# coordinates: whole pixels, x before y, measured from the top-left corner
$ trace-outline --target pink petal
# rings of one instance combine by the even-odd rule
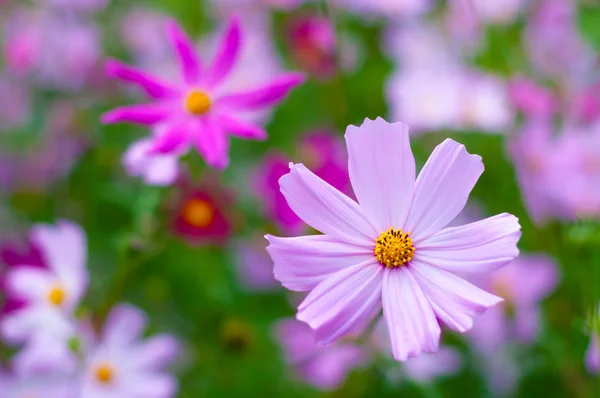
[[[29,301],[37,301],[44,298],[52,286],[53,280],[52,275],[46,270],[35,267],[25,266],[22,266],[11,269],[5,276],[5,287],[9,295],[21,299]]]
[[[157,398],[171,398],[176,396],[178,388],[178,383],[176,378],[170,374],[160,373],[142,373],[140,374],[136,374],[130,378],[124,386],[127,392],[116,396],[130,397]],[[99,395],[96,397],[100,397],[103,395]]]
[[[164,104],[156,103],[150,104],[139,104],[119,107],[102,115],[101,120],[103,124],[111,124],[124,122],[128,122],[146,125],[152,125],[165,119],[172,114],[172,108]]]
[[[219,115],[219,121],[222,125],[224,130],[228,133],[234,136],[246,139],[257,140],[264,140],[268,138],[266,131],[262,128],[254,124],[246,122],[242,120],[229,115]]]
[[[132,359],[135,363],[137,367],[144,369],[146,371],[155,370],[157,371],[162,370],[170,363],[175,360],[180,350],[180,345],[178,340],[170,335],[164,334],[151,337],[140,344],[132,355]]]
[[[386,321],[392,345],[392,351],[395,359],[401,361],[416,357],[423,352],[430,353],[438,351],[441,330],[431,306],[415,278],[405,266],[395,269],[384,269],[382,298],[383,302],[383,314]]]
[[[368,119],[359,127],[351,126],[347,128],[345,136],[349,155],[349,174],[356,197],[367,215],[380,230],[384,231],[391,227],[403,228],[412,200],[415,178],[415,162],[410,146],[408,130],[408,126],[402,123],[388,123],[380,117],[373,121]]]
[[[219,50],[209,72],[210,74],[206,83],[211,87],[217,85],[225,78],[228,76],[238,56],[241,38],[241,30],[239,20],[235,18],[230,21],[230,22],[227,30],[219,46]]]
[[[62,220],[57,222],[56,226],[41,224],[34,227],[31,233],[31,239],[40,247],[46,263],[51,270],[57,275],[61,283],[65,284],[69,294],[67,298],[69,305],[76,305],[84,294],[88,285],[87,256],[87,242],[85,233],[79,225],[71,222]]]
[[[485,273],[493,271],[509,263],[519,255],[517,243],[521,235],[520,227],[517,217],[504,213],[486,219],[462,226],[447,228],[419,242],[415,242],[417,249],[415,253],[415,258],[450,272],[471,273]]]
[[[413,259],[408,266],[422,288],[438,318],[451,328],[462,333],[468,331],[473,325],[473,317],[480,314],[490,307],[502,302],[502,298],[498,297],[486,292],[458,277],[450,273],[425,263]]]
[[[102,332],[103,342],[109,346],[114,347],[123,347],[131,344],[141,338],[147,323],[145,314],[137,308],[130,305],[121,304],[111,310],[104,325]]]
[[[200,120],[200,126],[199,131],[195,131],[193,137],[196,148],[203,156],[207,164],[218,169],[223,169],[227,167],[229,163],[229,140],[221,125],[207,117]]]
[[[195,131],[197,124],[191,123],[174,123],[163,125],[164,129],[154,138],[152,143],[148,152],[149,155],[158,154],[176,154],[185,150],[188,145],[191,138],[194,134],[198,134],[198,131]]]
[[[129,174],[133,176],[142,177],[146,183],[151,185],[164,186],[172,184],[177,178],[179,171],[179,154],[170,154],[152,153],[153,143],[151,137],[133,142],[123,156],[123,164]]]
[[[592,330],[592,334],[589,345],[586,351],[585,356],[585,361],[586,369],[591,373],[596,374],[600,373],[600,349],[598,333],[596,330]]]
[[[280,180],[281,191],[293,211],[306,223],[325,234],[340,240],[372,248],[374,247],[374,241],[379,234],[373,227],[359,205],[314,174],[301,164],[297,164],[292,166],[289,174],[283,176]]]
[[[121,80],[138,84],[144,91],[148,95],[154,98],[164,98],[175,94],[176,90],[161,80],[143,72],[137,69],[124,64],[116,60],[109,60],[105,63],[105,67],[107,76],[121,79]]]
[[[376,315],[375,310],[381,306],[381,284],[383,273],[383,268],[373,260],[344,268],[323,281],[308,295],[298,308],[297,319],[308,323],[315,331],[315,340],[321,344],[329,344],[342,337],[352,332],[357,332],[357,328],[364,326]]]
[[[217,99],[216,104],[236,110],[252,110],[272,105],[280,101],[294,88],[305,80],[304,76],[298,73],[289,73],[260,88],[244,92],[225,95]]]
[[[183,77],[185,82],[192,85],[197,83],[200,78],[201,72],[201,64],[195,52],[194,44],[181,28],[175,21],[169,21],[167,24],[167,33],[170,41],[177,54],[179,61]]]
[[[417,178],[413,201],[406,223],[406,230],[411,232],[414,241],[422,240],[434,234],[444,227],[458,215],[464,207],[471,191],[484,169],[480,156],[468,154],[464,146],[450,139],[446,139],[443,143],[437,146],[431,155]]]
[[[299,291],[305,291],[313,289],[321,282],[333,274],[347,267],[372,260],[374,256],[373,251],[361,246],[355,246],[325,235],[306,236],[287,238],[283,238],[267,235],[266,237],[270,244],[267,249],[273,260],[275,278],[281,282],[283,286],[290,290]]]

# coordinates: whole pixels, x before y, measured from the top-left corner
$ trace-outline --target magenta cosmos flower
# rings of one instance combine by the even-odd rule
[[[453,329],[463,333],[473,326],[473,317],[503,300],[457,277],[453,273],[485,273],[502,267],[518,255],[516,244],[520,236],[520,226],[515,216],[503,214],[459,227],[444,228],[464,208],[470,192],[483,171],[481,157],[467,153],[463,145],[448,139],[436,148],[415,181],[415,163],[409,142],[408,127],[401,123],[390,124],[379,117],[375,122],[367,119],[361,127],[349,126],[345,135],[349,156],[349,175],[358,203],[347,197],[313,174],[301,164],[291,165],[291,172],[280,179],[281,189],[291,208],[308,224],[325,235],[282,238],[266,235],[270,243],[268,250],[275,264],[274,275],[289,290],[311,291],[299,307],[297,317],[311,326],[319,343],[328,344],[350,333],[360,332],[382,311],[388,326],[394,358],[403,361],[424,352],[437,352],[440,336],[440,328],[437,318]]]
[[[296,73],[288,73],[264,85],[248,91],[232,92],[223,90],[223,86],[236,64],[242,38],[239,22],[233,18],[228,28],[215,59],[209,68],[204,68],[197,56],[192,42],[175,22],[170,22],[167,26],[167,33],[180,62],[182,79],[178,84],[169,84],[138,70],[115,61],[109,61],[107,65],[108,74],[125,81],[139,85],[154,102],[120,107],[103,115],[102,119],[104,123],[130,122],[150,126],[162,123],[167,126],[166,132],[156,139],[151,151],[164,153],[178,151],[193,145],[211,166],[218,168],[226,168],[229,162],[228,148],[229,144],[228,135],[246,139],[265,139],[267,135],[263,128],[242,118],[245,113],[270,106],[282,100],[290,90],[303,81],[303,75]]]

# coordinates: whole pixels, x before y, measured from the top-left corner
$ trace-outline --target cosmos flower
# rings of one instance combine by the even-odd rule
[[[310,73],[320,79],[330,79],[336,72],[336,49],[337,43],[335,30],[332,24],[328,18],[316,16],[305,16],[292,21],[288,28],[288,40],[289,46],[295,59],[298,64]]]
[[[404,361],[421,353],[437,351],[441,332],[438,319],[454,330],[465,332],[473,326],[473,317],[503,300],[459,278],[454,273],[483,274],[504,266],[518,255],[516,244],[520,236],[520,226],[516,217],[505,213],[459,227],[443,228],[464,209],[470,192],[483,171],[481,157],[467,153],[464,146],[448,138],[436,148],[415,181],[415,162],[410,147],[407,126],[400,123],[390,124],[379,118],[373,121],[367,119],[361,127],[349,126],[345,136],[349,154],[349,175],[358,203],[349,198],[313,174],[302,164],[291,165],[290,173],[280,179],[281,189],[291,208],[308,224],[325,235],[282,238],[266,235],[270,244],[268,250],[275,264],[275,277],[289,290],[311,291],[298,308],[297,318],[309,324],[315,331],[316,340],[322,344],[329,344],[348,334],[364,329],[382,309],[389,330],[394,358]]]
[[[143,335],[147,322],[144,314],[136,308],[126,305],[121,305],[114,308],[108,316],[99,339],[86,342],[85,353],[86,360],[82,377],[80,398],[93,398],[100,397],[115,398],[119,397],[142,398],[165,398],[174,397],[177,391],[177,380],[164,371],[167,365],[174,360],[179,350],[179,343],[173,336],[165,334],[158,335],[143,339]]]
[[[231,236],[232,227],[227,211],[226,204],[229,200],[227,193],[223,192],[219,185],[210,183],[183,187],[174,209],[173,229],[174,233],[193,245],[209,243],[214,244],[222,244]]]
[[[57,361],[54,367],[64,367],[67,371],[75,366],[74,359],[68,349],[68,341],[75,333],[75,326],[72,320],[72,315],[86,290],[88,282],[88,275],[86,267],[86,241],[84,233],[78,225],[65,221],[60,221],[55,226],[39,224],[32,230],[31,239],[40,249],[47,269],[25,264],[11,269],[6,276],[6,288],[10,295],[25,302],[25,306],[10,313],[3,318],[0,324],[0,331],[4,340],[12,344],[26,344],[18,354],[16,362],[24,368],[47,367],[49,362]]]
[[[552,117],[559,107],[559,102],[553,92],[545,87],[537,84],[535,82],[523,77],[517,77],[510,82],[509,89],[511,99],[516,109],[528,117],[547,119]]]
[[[301,219],[294,213],[287,203],[279,188],[278,182],[281,177],[289,171],[289,161],[288,156],[280,153],[269,153],[263,160],[254,175],[252,187],[256,197],[260,199],[265,214],[282,230],[289,232],[298,232],[303,226]],[[343,147],[343,142],[331,132],[318,130],[310,133],[298,142],[296,153],[294,157],[313,169],[315,174],[340,191],[345,192],[349,185],[349,179],[346,167],[347,157]]]
[[[180,152],[193,145],[210,165],[217,168],[226,168],[229,162],[229,135],[247,139],[264,139],[268,136],[262,127],[244,120],[240,115],[245,112],[265,108],[280,102],[292,89],[303,81],[302,75],[295,73],[286,74],[252,90],[233,92],[223,90],[223,86],[230,74],[235,69],[242,38],[239,22],[233,18],[213,62],[209,68],[204,68],[197,56],[192,42],[175,22],[170,22],[167,27],[168,34],[179,60],[181,68],[181,81],[177,84],[170,84],[117,61],[108,61],[107,66],[108,75],[139,85],[154,102],[120,107],[103,115],[102,119],[104,123],[130,122],[152,126],[162,122],[166,127],[166,132],[154,140],[153,151],[163,153]]]
[[[314,339],[314,332],[305,324],[293,319],[285,319],[278,322],[275,326],[275,335],[282,349],[286,361],[303,380],[322,390],[333,390],[342,385],[349,373],[355,368],[368,363],[369,357],[361,347],[352,343],[340,343],[327,347],[319,346]]]

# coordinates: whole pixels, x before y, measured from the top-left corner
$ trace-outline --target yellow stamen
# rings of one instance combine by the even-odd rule
[[[97,381],[101,383],[102,384],[109,384],[113,381],[114,377],[114,369],[108,364],[102,364],[96,368],[95,374]]]
[[[204,200],[196,198],[192,198],[187,201],[184,206],[182,212],[183,219],[189,224],[197,228],[205,228],[210,225],[214,217],[214,209],[211,204]]]
[[[65,299],[65,293],[61,286],[54,286],[48,293],[47,299],[48,297],[49,302],[55,306],[61,306]]]
[[[202,115],[209,111],[212,105],[212,101],[205,92],[197,90],[192,90],[186,98],[185,103],[185,107],[188,112],[194,115]]]
[[[391,228],[380,235],[376,242],[374,253],[378,261],[387,268],[395,268],[403,265],[409,262],[413,257],[415,250],[412,240],[410,237],[410,232],[405,233],[400,229],[395,229]]]

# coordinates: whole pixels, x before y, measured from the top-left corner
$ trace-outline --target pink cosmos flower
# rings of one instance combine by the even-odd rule
[[[166,398],[175,397],[177,390],[177,382],[174,377],[164,372],[166,366],[174,360],[179,350],[179,343],[173,336],[165,334],[143,339],[143,335],[147,322],[145,315],[138,309],[128,305],[120,305],[113,309],[108,317],[98,341],[88,341],[85,350],[86,361],[81,382],[80,398],[96,398],[100,397],[113,398]]]
[[[347,376],[354,368],[366,364],[368,356],[359,346],[351,343],[340,343],[327,347],[320,346],[315,342],[314,333],[306,324],[293,319],[286,319],[278,322],[275,326],[275,334],[281,346],[286,361],[302,379],[321,390],[334,390],[343,384]]]
[[[231,22],[215,60],[209,68],[204,68],[197,57],[192,42],[175,22],[170,22],[167,27],[167,32],[179,59],[181,67],[181,81],[177,84],[170,84],[116,61],[108,61],[107,66],[108,75],[139,85],[149,97],[156,100],[152,103],[126,106],[118,108],[103,115],[102,119],[104,123],[130,122],[152,126],[162,122],[166,127],[166,132],[156,139],[153,146],[154,151],[164,153],[183,151],[192,144],[202,154],[208,164],[214,167],[223,168],[229,164],[229,135],[247,139],[266,139],[266,133],[261,127],[245,121],[240,117],[240,113],[270,106],[282,100],[290,90],[302,82],[303,78],[300,74],[290,73],[274,80],[270,83],[256,89],[239,92],[229,92],[222,90],[222,86],[235,66],[242,38],[239,23],[235,18]]]
[[[308,224],[325,235],[282,238],[266,235],[270,244],[268,250],[275,264],[275,277],[289,290],[311,291],[298,308],[297,318],[309,324],[315,331],[316,340],[322,344],[329,344],[348,334],[364,329],[382,309],[389,330],[394,358],[404,361],[421,353],[437,351],[440,337],[439,319],[454,330],[465,332],[473,326],[473,317],[503,300],[455,276],[453,272],[483,274],[504,266],[518,255],[516,244],[521,234],[517,218],[506,213],[459,227],[444,228],[464,207],[470,192],[483,170],[482,158],[467,153],[463,145],[448,139],[436,148],[415,181],[415,164],[408,137],[408,127],[401,123],[390,124],[379,118],[373,121],[367,119],[361,127],[349,126],[345,136],[349,154],[349,175],[358,203],[347,197],[311,172],[302,164],[291,165],[291,172],[280,179],[281,189],[291,208]]]
[[[128,173],[132,176],[141,177],[145,183],[151,185],[164,186],[172,184],[177,178],[179,174],[179,159],[184,153],[157,153],[152,151],[153,138],[143,138],[131,144],[123,156],[123,164]],[[165,133],[166,126],[160,125],[153,128],[154,132],[153,136],[158,136]]]
[[[331,22],[328,18],[315,16],[305,16],[292,21],[288,28],[288,43],[296,62],[307,71],[318,78],[326,80],[335,75],[336,71],[336,59],[337,43],[335,30]]]
[[[86,290],[88,281],[88,275],[86,267],[86,246],[85,235],[78,225],[65,221],[60,221],[55,226],[39,224],[32,230],[31,239],[40,248],[46,268],[26,264],[9,270],[6,276],[6,288],[10,295],[25,302],[25,306],[6,315],[0,323],[0,332],[3,339],[11,344],[27,344],[15,361],[24,368],[44,368],[57,361],[59,367],[66,369],[74,369],[74,359],[68,349],[67,342],[75,333],[75,326],[72,320],[72,315]]]
[[[289,171],[289,160],[287,156],[279,153],[271,153],[266,156],[254,176],[253,187],[255,194],[264,205],[264,210],[268,217],[276,223],[279,228],[287,232],[298,232],[303,226],[301,219],[293,212],[279,188],[278,180]],[[347,157],[340,139],[330,132],[324,131],[315,131],[306,136],[299,142],[296,157],[313,169],[315,174],[339,190],[345,192],[349,184],[349,179],[346,167]]]

